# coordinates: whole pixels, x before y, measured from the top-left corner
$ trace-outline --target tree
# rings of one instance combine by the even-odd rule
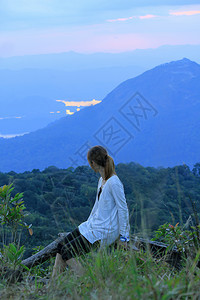
[[[198,177],[200,177],[200,163],[197,163],[193,166],[195,167],[192,169],[193,174]]]

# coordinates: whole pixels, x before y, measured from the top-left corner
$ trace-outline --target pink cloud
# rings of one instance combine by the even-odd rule
[[[145,19],[153,18],[157,16],[156,15],[148,14],[149,15],[139,16],[133,16],[124,18],[110,19],[106,21],[109,22],[115,22],[126,21],[130,20],[134,18]]]
[[[130,20],[134,18],[145,19],[149,19],[154,18],[159,16],[157,15],[148,14],[146,15],[136,16],[132,16],[124,18],[110,19],[106,21],[109,22],[121,22]],[[174,12],[170,12],[169,15],[180,16],[184,16],[182,15],[188,16],[197,15],[195,14],[200,14],[200,10],[192,10],[190,11],[182,11]]]
[[[156,17],[156,15],[149,14],[144,16],[139,16],[140,19],[147,19]]]
[[[113,22],[122,21],[126,21],[134,18],[136,16],[132,16],[130,17],[124,18],[110,19],[106,21],[108,22]]]
[[[169,13],[170,15],[181,16],[183,15],[188,16],[199,14],[200,14],[200,11],[198,10],[194,11],[196,10],[192,11],[185,11],[175,12],[171,12]]]

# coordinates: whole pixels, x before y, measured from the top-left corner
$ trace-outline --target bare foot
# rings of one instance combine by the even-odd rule
[[[66,269],[67,265],[66,261],[63,260],[61,255],[58,252],[56,255],[55,263],[53,269],[52,275],[51,278],[54,278],[61,273]]]

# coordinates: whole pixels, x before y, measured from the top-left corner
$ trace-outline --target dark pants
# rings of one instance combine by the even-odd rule
[[[73,231],[71,232],[65,237],[63,242],[58,244],[57,248],[57,252],[62,255],[62,259],[66,261],[73,257],[79,256],[85,253],[87,253],[91,251],[91,249],[97,249],[100,245],[100,241],[96,241],[94,244],[90,243],[83,235],[82,236],[77,226],[77,228]]]

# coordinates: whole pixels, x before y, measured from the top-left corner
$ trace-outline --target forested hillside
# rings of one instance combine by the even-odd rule
[[[65,169],[61,169],[51,166],[42,171],[35,169],[21,173],[10,172],[8,173],[0,173],[0,186],[7,185],[13,183],[14,190],[12,192],[13,196],[17,193],[24,193],[23,199],[26,209],[29,214],[26,218],[26,222],[32,225],[33,235],[26,234],[23,230],[21,237],[21,243],[26,246],[26,251],[25,256],[29,256],[32,252],[33,247],[39,245],[46,245],[54,240],[59,232],[67,232],[72,230],[79,224],[87,219],[93,206],[96,197],[99,175],[86,166]],[[192,171],[185,165],[181,165],[171,168],[162,168],[144,167],[138,164],[132,162],[127,164],[119,163],[116,167],[116,172],[123,184],[130,214],[131,233],[139,235],[146,233],[150,238],[153,231],[166,222],[177,223],[187,222],[186,221],[192,212],[191,200],[200,205],[200,164],[196,163]]]

